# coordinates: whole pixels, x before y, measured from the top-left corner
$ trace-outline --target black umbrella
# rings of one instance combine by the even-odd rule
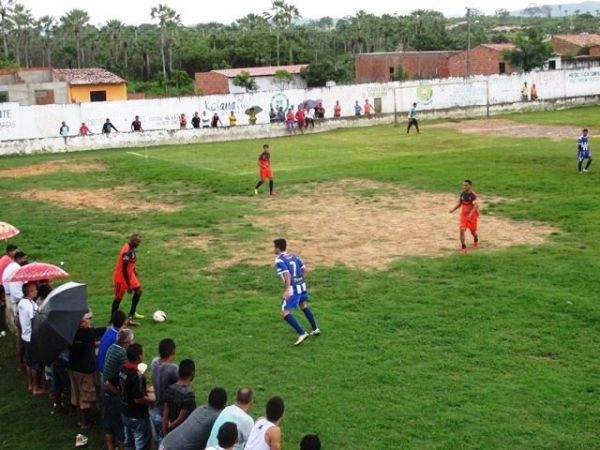
[[[33,360],[41,365],[49,365],[65,350],[70,347],[83,317],[88,310],[87,300],[86,285],[69,281],[55,289],[49,294],[44,303],[33,319],[31,343]]]

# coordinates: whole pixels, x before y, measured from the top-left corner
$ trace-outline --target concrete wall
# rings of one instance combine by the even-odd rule
[[[17,103],[22,106],[36,105],[36,91],[54,91],[54,101],[57,103],[67,103],[68,99],[67,95],[68,89],[68,85],[63,82],[50,82],[46,83],[16,84],[10,84],[0,85],[0,91],[4,91],[8,92],[8,98],[11,103]]]
[[[557,102],[594,101],[600,93],[600,68],[576,70],[536,72],[524,74],[485,76],[374,84],[366,84],[277,92],[262,92],[251,94],[234,94],[162,99],[20,107],[17,103],[0,104],[0,141],[13,141],[8,147],[23,148],[33,151],[56,147],[46,143],[45,138],[57,137],[61,121],[66,121],[74,135],[82,122],[86,122],[93,133],[100,133],[102,125],[108,117],[119,131],[128,131],[135,116],[139,114],[145,130],[161,132],[148,134],[151,144],[139,134],[113,134],[108,138],[101,136],[67,138],[67,147],[97,148],[175,143],[189,135],[190,142],[200,142],[208,136],[221,139],[239,139],[243,136],[257,136],[265,131],[261,126],[269,123],[268,111],[271,106],[281,106],[286,109],[307,99],[322,100],[326,111],[325,118],[332,118],[334,102],[339,101],[342,108],[342,116],[354,117],[353,105],[357,99],[362,106],[367,98],[372,105],[381,104],[381,115],[392,115],[397,112],[405,116],[413,102],[417,102],[420,115],[433,117],[442,113],[447,117],[454,117],[465,112],[478,115],[483,111],[494,111],[500,109],[526,110],[544,108]],[[168,131],[179,129],[179,114],[184,113],[190,118],[195,111],[206,111],[210,115],[218,112],[224,124],[231,109],[238,115],[238,126],[234,131],[216,130],[202,130],[202,134]],[[539,101],[521,103],[520,89],[524,82],[537,85]],[[254,105],[264,108],[257,116],[256,132],[250,128],[244,111]],[[37,139],[35,144],[13,143],[22,139]]]

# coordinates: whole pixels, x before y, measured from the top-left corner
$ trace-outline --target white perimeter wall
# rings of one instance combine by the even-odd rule
[[[377,97],[381,102],[381,113],[388,117],[368,122],[392,121],[394,111],[405,115],[412,103],[416,102],[421,115],[431,117],[474,116],[502,110],[526,110],[546,108],[548,104],[578,104],[577,100],[600,95],[600,68],[582,70],[549,71],[507,75],[484,76],[376,84],[365,84],[301,90],[293,90],[177,98],[37,106],[20,106],[15,103],[0,103],[0,154],[142,146],[174,143],[240,139],[282,135],[286,132],[278,125],[269,125],[268,109],[272,106],[282,106],[286,109],[307,99],[322,100],[328,118],[332,117],[334,104],[339,99],[343,116],[348,116],[347,120],[335,121],[326,128],[364,124],[354,119],[353,105],[357,99],[362,106],[367,98],[373,105]],[[190,118],[195,111],[219,114],[224,125],[228,124],[227,117],[232,109],[238,117],[238,129],[179,130],[179,114],[184,113]],[[73,135],[77,134],[81,122],[86,122],[93,133],[99,133],[107,117],[120,131],[109,136],[73,137],[63,138],[58,136],[61,122],[66,121]],[[524,82],[537,85],[539,102],[521,102],[520,89]],[[258,116],[258,127],[249,126],[244,111],[255,104],[264,109]],[[130,133],[130,125],[136,115],[140,116],[144,129],[152,132]]]

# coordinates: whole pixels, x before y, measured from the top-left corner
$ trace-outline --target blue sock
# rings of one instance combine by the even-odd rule
[[[302,335],[306,332],[304,330],[298,322],[293,315],[289,314],[283,319],[300,335]]]
[[[311,325],[313,330],[313,331],[317,329],[318,328],[313,314],[311,309],[309,307],[305,307],[307,308],[303,309],[304,314]]]

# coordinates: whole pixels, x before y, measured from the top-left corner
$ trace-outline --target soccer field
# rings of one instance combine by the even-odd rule
[[[95,326],[107,325],[112,299],[112,273],[119,249],[134,230],[142,235],[137,264],[144,292],[138,311],[147,316],[134,332],[150,362],[161,338],[172,337],[177,345],[176,359],[193,358],[197,369],[193,385],[199,405],[205,403],[210,388],[222,386],[232,399],[239,386],[251,386],[257,394],[252,416],[259,417],[269,396],[280,395],[287,404],[282,428],[284,449],[296,449],[303,434],[318,432],[326,450],[431,449],[597,449],[600,313],[595,286],[600,246],[600,165],[583,176],[576,173],[576,141],[581,127],[589,128],[592,155],[600,125],[596,106],[565,111],[504,116],[505,124],[527,124],[530,133],[458,130],[466,124],[420,123],[423,133],[406,135],[404,127],[380,126],[266,140],[0,158],[1,219],[19,227],[22,233],[13,240],[36,261],[63,262],[71,280],[86,283]],[[49,399],[28,394],[24,375],[16,373],[11,337],[0,338],[0,423],[12,425],[1,433],[0,448],[72,448],[77,430],[73,418],[53,416]],[[311,305],[323,333],[294,348],[295,334],[279,317],[280,282],[273,268],[272,240],[286,236],[291,251],[299,254],[307,265]],[[458,216],[450,214],[466,177],[482,199],[481,250],[459,255]],[[256,197],[257,157],[264,143],[269,143],[277,196],[270,197],[265,185]],[[105,448],[100,423],[89,434],[89,449]],[[153,324],[150,317],[159,308],[169,316],[164,324]],[[556,133],[541,133],[539,125],[556,127]],[[301,313],[294,314],[307,327]]]

